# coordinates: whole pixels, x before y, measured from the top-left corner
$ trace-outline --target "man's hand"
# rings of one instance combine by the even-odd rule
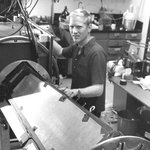
[[[64,92],[68,97],[72,98],[76,96],[78,96],[79,92],[79,90],[77,89],[70,89],[66,87],[64,88],[60,88],[60,90]]]

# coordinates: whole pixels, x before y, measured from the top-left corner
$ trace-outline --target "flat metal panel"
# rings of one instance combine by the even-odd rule
[[[63,102],[59,100],[62,95],[62,94],[52,87],[48,85],[46,87],[44,82],[40,82],[39,84],[40,92],[11,99],[10,102],[15,108],[20,110],[23,115],[27,120],[31,126],[31,127],[36,129],[35,132],[38,137],[44,146],[47,150],[53,148],[57,150],[86,150],[90,149],[93,145],[95,145],[101,140],[102,136],[100,133],[101,131],[101,126],[97,123],[96,123],[94,119],[90,118],[87,122],[83,122],[82,120],[85,113],[84,111],[83,111],[71,101],[67,99]]]

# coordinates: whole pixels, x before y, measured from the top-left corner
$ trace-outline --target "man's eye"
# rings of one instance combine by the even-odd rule
[[[78,30],[82,28],[82,26],[69,26],[70,29],[74,29],[72,28],[78,29]]]
[[[81,26],[77,26],[77,29],[81,29],[83,27]]]
[[[73,26],[69,26],[70,29],[73,29]]]

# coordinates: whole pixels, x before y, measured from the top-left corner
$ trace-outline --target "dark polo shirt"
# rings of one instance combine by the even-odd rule
[[[72,58],[72,83],[71,87],[72,89],[77,88],[82,88],[96,84],[104,84],[104,91],[102,95],[98,97],[86,98],[79,98],[81,99],[77,102],[81,105],[85,105],[85,108],[89,110],[90,107],[94,105],[96,108],[95,112],[93,113],[98,116],[99,116],[100,112],[104,110],[105,106],[105,92],[106,72],[106,65],[107,61],[106,54],[103,48],[96,42],[94,36],[85,46],[81,47],[80,47],[76,44],[77,45],[72,45],[68,47],[63,49],[63,56],[68,58]]]

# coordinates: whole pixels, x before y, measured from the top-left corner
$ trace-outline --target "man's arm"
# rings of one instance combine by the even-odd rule
[[[61,45],[59,45],[54,39],[53,41],[53,52],[55,56],[62,57],[62,53],[63,47],[62,49]]]
[[[104,86],[103,84],[94,84],[96,85],[92,85],[84,88],[80,88],[78,89],[80,96],[81,97],[85,97],[89,98],[92,97],[96,97],[101,96],[103,92]]]
[[[93,97],[97,97],[102,95],[104,89],[104,85],[102,84],[94,84],[96,85],[92,85],[84,88],[75,89],[71,89],[65,88],[65,90],[63,90],[65,93],[66,94],[70,97],[71,97],[71,98],[75,96],[87,98]]]

